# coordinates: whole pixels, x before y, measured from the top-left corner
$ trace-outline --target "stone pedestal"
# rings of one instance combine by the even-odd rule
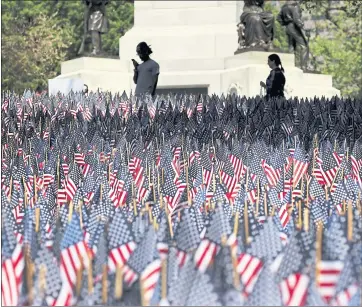
[[[136,55],[136,47],[139,42],[146,41],[153,50],[152,58],[160,64],[160,73],[158,86],[164,93],[164,89],[189,88],[207,88],[208,94],[218,94],[234,92],[240,95],[253,96],[260,94],[260,81],[265,81],[270,71],[267,62],[267,57],[273,52],[248,51],[234,55],[237,45],[237,31],[236,27],[242,8],[243,1],[139,1],[135,0],[135,18],[134,27],[127,32],[120,40],[120,59],[82,58],[69,61],[62,63],[60,78],[80,77],[87,84],[90,90],[99,89],[123,92],[134,91],[132,57],[139,61]],[[332,87],[332,76],[307,74],[294,66],[294,55],[281,53],[280,56],[286,72],[286,96],[310,97],[321,96],[330,97],[334,95],[339,95],[339,91]]]
[[[84,83],[88,85],[89,91],[104,90],[115,92],[123,92],[124,89],[127,93],[131,90],[132,76],[133,69],[131,67],[132,63],[128,61],[124,61],[117,59],[113,59],[94,57],[83,57],[61,63],[61,75],[56,78],[78,78],[82,79]]]

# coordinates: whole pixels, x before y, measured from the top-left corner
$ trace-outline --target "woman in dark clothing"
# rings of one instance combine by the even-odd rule
[[[284,71],[280,58],[277,54],[271,54],[268,58],[268,64],[271,69],[272,69],[265,83],[262,80],[260,83],[261,86],[266,89],[267,94],[267,98],[280,97],[284,97],[284,88],[286,80],[284,75]]]

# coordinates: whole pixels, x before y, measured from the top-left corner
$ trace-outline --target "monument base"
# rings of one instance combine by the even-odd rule
[[[158,85],[162,93],[177,88],[207,88],[208,94],[226,95],[231,92],[248,97],[256,96],[261,94],[260,81],[265,81],[271,71],[266,62],[270,52],[254,51],[248,51],[231,56],[218,58],[165,60],[154,58],[160,64],[160,73]],[[90,90],[105,90],[115,92],[134,92],[135,86],[133,82],[133,66],[131,61],[102,58],[85,57],[64,62],[61,66],[61,75],[56,78],[81,78]],[[333,88],[332,77],[328,75],[304,73],[301,69],[294,67],[294,54],[279,53],[285,71],[286,81],[285,96],[290,97],[308,98],[325,96],[327,98],[340,94],[339,90]]]

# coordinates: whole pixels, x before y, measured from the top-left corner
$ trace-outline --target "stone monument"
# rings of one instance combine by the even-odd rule
[[[244,6],[243,11],[240,17],[240,21],[238,25],[238,49],[235,54],[239,53],[250,48],[263,50],[268,51],[272,47],[272,43],[274,35],[274,18],[273,14],[264,10],[264,0],[244,0]]]
[[[106,6],[109,2],[109,0],[83,0],[85,10],[84,13],[84,22],[83,26],[84,30],[81,45],[78,52],[79,56],[84,54],[86,36],[91,33],[92,45],[93,49],[91,55],[94,56],[99,56],[102,50],[101,35],[108,32],[109,24],[108,20],[106,16]]]
[[[160,64],[160,73],[157,92],[178,91],[192,92],[199,91],[204,93],[221,95],[231,92],[247,96],[260,95],[260,81],[265,81],[270,71],[267,62],[268,55],[272,52],[256,51],[252,50],[234,55],[238,45],[237,35],[235,30],[243,11],[244,1],[140,1],[134,0],[134,26],[119,41],[119,53],[120,59],[112,59],[84,57],[64,62],[61,66],[61,75],[56,78],[81,78],[88,86],[90,90],[104,90],[134,92],[135,86],[132,79],[133,75],[133,65],[131,59],[136,58],[136,47],[139,42],[144,41],[151,45],[153,52],[153,58]],[[279,53],[286,72],[286,96],[312,97],[321,96],[329,97],[340,94],[338,90],[332,87],[332,76],[316,74],[306,74],[294,65],[294,55]]]
[[[277,19],[280,24],[286,28],[286,33],[288,38],[289,50],[290,54],[294,52],[296,59],[296,66],[306,71],[308,67],[308,63],[309,47],[308,41],[304,32],[304,24],[302,20],[302,12],[298,0],[293,0],[285,3],[282,7]]]

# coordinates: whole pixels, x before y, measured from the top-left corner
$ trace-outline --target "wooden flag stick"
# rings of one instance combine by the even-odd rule
[[[258,216],[259,210],[260,194],[260,181],[258,177],[257,182],[257,196],[258,194],[256,202],[255,215]]]
[[[134,182],[132,182],[132,196],[133,212],[134,216],[137,216],[137,206],[136,199],[134,194],[135,194]]]
[[[318,224],[317,232],[316,249],[316,281],[318,285],[319,279],[319,268],[320,262],[322,259],[322,248],[323,230],[323,222],[320,221]]]
[[[123,267],[122,267],[118,264],[116,268],[115,286],[115,291],[114,295],[116,299],[120,299],[122,297],[123,293]]]
[[[33,263],[32,263],[29,258],[27,266],[28,267],[27,272],[27,278],[28,300],[28,304],[31,305],[32,305],[33,299],[33,278],[35,271],[35,267]]]
[[[326,184],[325,187],[325,197],[328,202],[329,199],[328,192],[328,188]]]
[[[158,230],[158,224],[156,219],[157,218],[153,219],[153,226],[156,231]]]
[[[349,200],[348,205],[348,212],[347,219],[348,223],[347,230],[347,237],[348,241],[353,241],[353,215],[352,206],[352,202],[353,201]]]
[[[239,217],[240,213],[238,212],[235,213],[234,222],[234,227],[233,231],[235,236],[237,236],[239,223]]]
[[[174,235],[173,232],[172,223],[171,214],[168,214],[168,218],[170,233],[172,239]],[[167,208],[167,205],[164,206]]]
[[[309,182],[306,178],[306,205],[309,209],[309,186],[310,180]]]
[[[40,224],[40,208],[38,207],[36,208],[35,209],[35,231],[38,232],[39,232]]]
[[[153,220],[152,211],[148,206],[147,212],[148,210],[149,220],[152,225],[153,224]]]
[[[304,208],[304,231],[308,232],[309,230],[309,210],[308,208]]]
[[[44,297],[46,286],[46,266],[43,264],[41,264],[39,270],[39,288],[41,295],[42,299]]]
[[[135,197],[133,197],[133,202],[134,216],[137,216],[138,212],[137,211],[137,202]]]
[[[213,193],[215,193],[216,189],[216,177],[214,172],[213,174]]]
[[[140,279],[139,283],[140,285],[140,292],[141,302],[141,306],[146,306],[145,301],[145,291],[143,283],[144,282]]]
[[[186,183],[186,188],[188,203],[188,205],[191,205],[191,201],[189,189],[189,177],[188,162],[187,164],[185,160],[184,159],[185,167]]]
[[[275,214],[275,210],[276,206],[272,204],[272,208],[271,215],[269,216],[274,216]]]
[[[84,269],[83,265],[83,261],[81,261],[80,266],[76,273],[76,296],[80,296],[82,285],[83,269]]]
[[[231,246],[230,247],[230,251],[232,260],[233,270],[233,282],[235,289],[239,290],[240,288],[240,280],[239,275],[237,271],[237,257],[236,253],[237,251],[235,247]],[[235,233],[235,224],[234,227],[234,232],[236,236],[237,230],[237,228]],[[237,214],[239,213],[238,211]]]
[[[27,194],[28,194],[26,183],[23,175],[22,179],[24,188],[24,202],[25,208],[27,208],[28,202]]]
[[[82,230],[83,228],[83,222],[82,209],[83,201],[81,198],[78,203],[79,212],[80,218],[80,226]]]
[[[268,216],[268,212],[267,199],[267,185],[265,185],[264,194],[264,208],[266,218]]]
[[[90,250],[88,253],[88,271],[88,293],[91,294],[93,293],[93,273],[92,260],[92,256]]]
[[[60,187],[60,154],[58,155],[57,168],[57,189],[61,188]]]
[[[100,201],[102,201],[103,193],[103,184],[101,184],[100,187]]]
[[[315,150],[313,150],[313,154],[312,167],[312,176],[314,174],[316,159],[316,154]]]
[[[13,183],[13,177],[11,177],[10,180],[9,195],[9,202],[11,202],[12,191]]]
[[[156,194],[155,190],[156,186],[155,188],[154,172],[154,167],[153,170],[152,183],[153,199],[154,203],[156,203]]]
[[[245,242],[247,246],[249,242],[249,234],[248,217],[248,213],[247,202],[245,202],[244,209],[244,218],[245,234]]]
[[[245,236],[245,242],[247,246],[249,242],[249,234],[248,217],[248,195],[247,197],[248,190],[248,171],[247,169],[246,176],[246,189],[245,187],[246,195],[244,205],[244,218]]]
[[[162,285],[161,292],[161,299],[166,300],[167,298],[167,259],[163,259],[162,262],[162,272],[161,281]]]
[[[103,304],[107,304],[108,298],[108,279],[107,270],[107,266],[105,263],[103,266],[102,283],[102,302]]]
[[[301,231],[303,223],[302,220],[302,202],[303,201],[299,200],[299,205],[298,210],[299,208],[298,221],[298,227]]]
[[[151,185],[151,167],[149,166],[147,167],[148,173],[148,184],[150,188]]]
[[[33,176],[34,180],[33,178],[34,182],[34,192],[35,202],[37,202],[37,179],[36,181],[37,177],[36,179],[37,176],[35,175]]]
[[[69,206],[68,221],[68,223],[70,223],[72,219],[74,206],[73,202],[71,199]]]

